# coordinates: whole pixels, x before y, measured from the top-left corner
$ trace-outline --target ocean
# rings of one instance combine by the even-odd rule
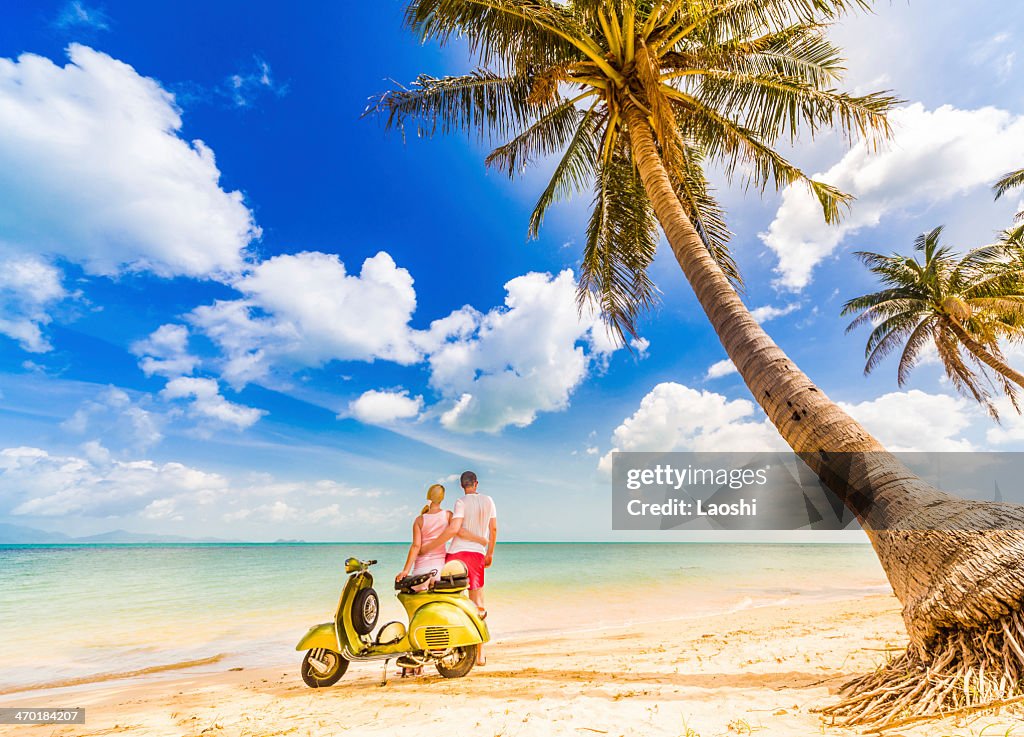
[[[294,645],[310,625],[331,620],[345,578],[343,564],[348,555],[380,561],[372,570],[382,606],[380,623],[404,617],[393,591],[393,578],[405,559],[407,544],[275,544],[23,545],[0,547],[0,694],[40,687],[103,681],[125,674],[148,678],[184,665],[198,670],[298,663]],[[740,617],[744,609],[782,603],[849,598],[890,592],[885,577],[869,545],[717,544],[499,543],[485,589],[492,637],[499,640],[623,624],[675,620],[684,628],[687,620],[711,614]]]

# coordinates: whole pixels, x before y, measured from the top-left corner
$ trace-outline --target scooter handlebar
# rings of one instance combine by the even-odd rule
[[[377,560],[372,560],[362,561],[353,557],[348,557],[345,562],[345,569],[346,573],[354,573],[367,570],[371,566],[377,563]]]

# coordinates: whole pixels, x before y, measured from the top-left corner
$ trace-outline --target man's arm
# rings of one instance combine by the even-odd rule
[[[477,543],[483,546],[488,545],[488,539],[481,536],[476,535],[467,529],[463,528],[458,532],[457,537]]]
[[[449,540],[458,535],[462,527],[463,518],[459,517],[451,520],[446,530],[439,537],[420,548],[420,555],[429,553],[447,543]]]
[[[489,567],[493,561],[493,557],[497,533],[497,523],[496,518],[492,517],[489,522],[489,537],[487,549],[485,556],[485,567]]]

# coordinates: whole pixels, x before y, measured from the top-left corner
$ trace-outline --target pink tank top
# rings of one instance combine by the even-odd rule
[[[445,509],[435,513],[426,513],[422,514],[421,533],[421,544],[425,545],[439,537],[447,528],[449,522],[448,515]],[[419,555],[414,564],[414,573],[423,573],[434,569],[438,570],[437,579],[440,570],[444,565],[446,554],[446,549],[443,545],[425,555]]]
[[[435,513],[426,513],[422,514],[421,535],[422,544],[425,545],[439,537],[445,531],[448,526],[448,516],[446,510],[441,510]],[[439,549],[442,553],[444,549]]]

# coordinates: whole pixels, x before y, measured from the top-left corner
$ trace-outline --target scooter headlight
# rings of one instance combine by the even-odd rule
[[[348,557],[345,562],[345,569],[346,573],[353,573],[359,571],[361,568],[361,562],[357,559],[353,557]]]

